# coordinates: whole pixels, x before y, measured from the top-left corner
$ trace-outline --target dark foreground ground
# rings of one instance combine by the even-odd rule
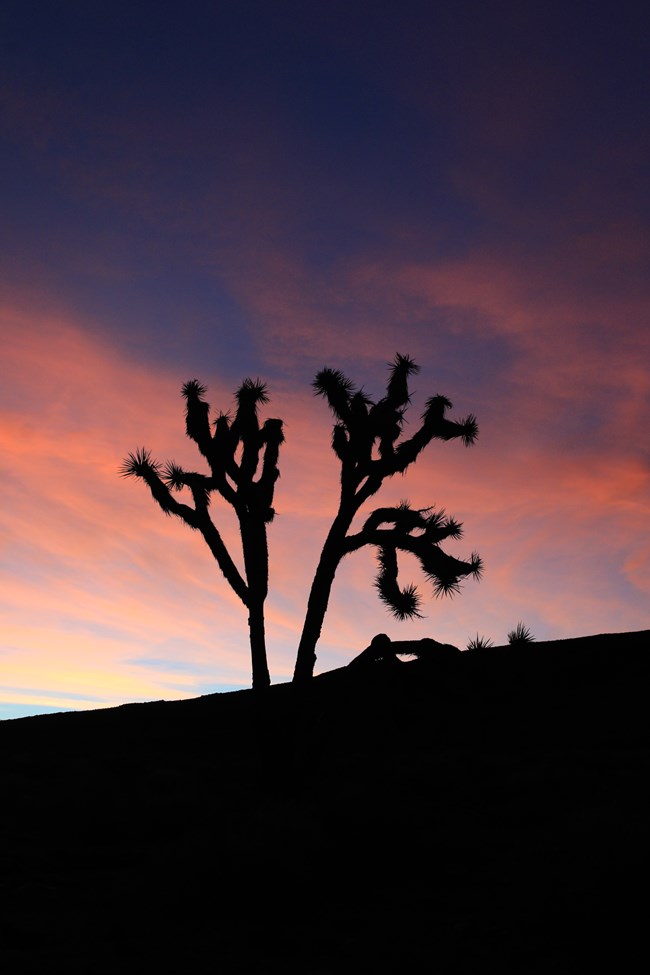
[[[486,969],[511,973],[584,973],[597,963],[615,971],[648,971],[649,773],[650,631],[464,653],[451,671],[416,660],[391,673],[380,664],[364,675],[346,669],[316,678],[305,693],[283,684],[260,696],[246,691],[183,702],[134,705],[109,710],[38,717],[0,723],[2,798],[0,813],[0,965],[4,973],[293,972],[308,975],[377,972],[477,973]]]

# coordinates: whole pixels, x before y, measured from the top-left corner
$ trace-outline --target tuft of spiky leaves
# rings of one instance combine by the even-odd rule
[[[326,367],[317,373],[315,378],[312,383],[316,395],[322,395],[326,396],[331,392],[345,393],[349,397],[353,395],[356,390],[355,384],[338,369]]]
[[[388,364],[390,376],[387,386],[387,401],[394,406],[406,406],[410,401],[410,394],[408,388],[408,377],[419,372],[420,368],[410,356],[397,353],[392,363]]]
[[[425,410],[422,415],[422,419],[425,429],[429,430],[431,436],[444,440],[450,440],[460,437],[466,446],[473,445],[478,435],[478,423],[476,418],[473,414],[469,414],[464,418],[458,421],[449,420],[446,416],[446,411],[452,407],[452,402],[442,395],[437,395],[426,400]]]
[[[235,394],[237,400],[240,406],[244,404],[249,405],[265,404],[269,401],[268,386],[258,378],[254,380],[247,376]]]
[[[529,628],[522,623],[524,622],[519,622],[516,626],[514,630],[510,631],[507,636],[508,642],[511,645],[529,644],[534,642],[535,638]]]
[[[145,478],[151,474],[159,475],[161,468],[159,462],[152,458],[150,451],[143,447],[129,453],[122,463],[119,469],[119,474],[124,477],[136,477]]]
[[[458,522],[451,516],[447,516],[444,509],[436,511],[431,507],[427,512],[426,526],[424,536],[432,542],[437,543],[445,539],[450,538],[457,540],[463,537],[463,528],[462,523]]]
[[[471,566],[471,574],[478,582],[482,578],[484,571],[484,562],[477,552],[472,552],[470,556],[469,562]]]
[[[461,438],[465,446],[468,447],[472,445],[477,439],[479,431],[477,417],[473,414],[469,414],[469,415],[460,421],[459,420],[459,425],[462,429]]]
[[[464,578],[471,575],[478,580],[484,567],[480,557],[474,552],[468,561],[462,561],[446,554],[435,544],[430,544],[424,536],[420,550],[415,552],[425,574],[433,586],[434,596],[438,598],[445,596],[453,597],[461,591],[461,583]]]
[[[179,465],[172,461],[167,461],[162,470],[162,478],[169,487],[179,492],[187,482],[184,470]]]
[[[421,601],[415,584],[408,584],[403,590],[396,585],[389,590],[383,580],[377,579],[375,585],[381,599],[395,618],[401,622],[408,619],[421,618],[419,608]]]
[[[210,454],[212,441],[209,417],[210,407],[208,403],[200,398],[207,392],[207,387],[196,379],[192,379],[183,384],[181,391],[186,401],[186,435],[197,444],[201,453],[207,458]]]
[[[467,650],[480,650],[487,649],[494,646],[493,642],[488,638],[481,636],[477,633],[476,637],[469,640],[467,646]]]
[[[349,422],[350,416],[349,412],[351,398],[356,392],[356,386],[340,370],[327,367],[318,372],[312,383],[315,395],[320,395],[327,399],[329,407],[336,417],[344,423]]]
[[[440,574],[435,578],[431,579],[433,586],[433,590],[435,598],[448,597],[452,598],[461,592],[461,584],[459,578],[455,576],[448,576]]]
[[[392,363],[387,364],[391,372],[402,371],[408,376],[419,373],[420,368],[410,356],[397,353]]]
[[[207,387],[197,379],[195,378],[184,383],[181,389],[182,395],[187,399],[194,397],[198,398],[204,395],[207,391]]]
[[[417,617],[421,617],[419,610],[421,600],[415,584],[410,584],[401,589],[397,581],[398,571],[397,557],[395,548],[388,546],[380,548],[378,555],[379,572],[375,581],[375,586],[381,599],[395,618],[400,621]]]
[[[438,394],[427,399],[425,405],[425,409],[421,416],[422,421],[427,422],[434,420],[443,420],[446,410],[452,408],[452,402],[445,396]]]

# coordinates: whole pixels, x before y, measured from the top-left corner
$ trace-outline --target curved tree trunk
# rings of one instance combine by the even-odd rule
[[[309,595],[307,610],[298,649],[293,679],[296,684],[312,679],[316,660],[315,648],[320,636],[323,622],[327,609],[332,586],[338,566],[343,555],[343,542],[355,512],[341,509],[333,523],[324,545]]]
[[[313,675],[316,659],[315,647],[320,637],[323,621],[327,610],[331,589],[340,558],[334,553],[326,558],[324,551],[314,578],[309,598],[307,610],[298,649],[294,673],[293,681],[298,683],[310,679]]]

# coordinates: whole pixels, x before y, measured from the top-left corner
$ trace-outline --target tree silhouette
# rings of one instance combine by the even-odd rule
[[[272,505],[275,483],[279,475],[277,464],[280,446],[284,439],[281,419],[267,419],[260,428],[257,408],[268,401],[266,386],[260,381],[247,378],[236,392],[237,408],[234,418],[221,412],[216,420],[213,433],[209,417],[210,406],[203,398],[207,388],[195,379],[183,384],[182,394],[186,401],[186,431],[208,463],[211,474],[188,472],[172,461],[161,466],[144,447],[129,454],[119,471],[123,476],[140,478],[147,484],[153,497],[166,514],[177,516],[191,528],[201,533],[229,584],[247,608],[252,666],[252,681],[254,689],[270,685],[265,642],[264,605],[268,590],[268,552],[266,526],[273,520],[274,512]],[[241,575],[209,513],[211,494],[215,491],[233,507],[238,519],[241,536],[245,578]],[[194,503],[193,507],[177,500],[171,492],[189,489]],[[261,473],[254,479],[261,461]]]
[[[427,400],[419,429],[408,439],[400,439],[410,398],[408,379],[420,369],[410,357],[398,354],[391,365],[385,396],[375,403],[338,370],[327,368],[320,371],[313,382],[315,393],[326,398],[335,418],[331,445],[342,466],[339,508],[326,538],[312,584],[294,671],[295,683],[313,676],[315,653],[337,568],[343,557],[367,545],[376,547],[379,567],[376,584],[380,597],[399,621],[419,615],[421,596],[414,585],[398,585],[398,551],[414,554],[438,596],[457,592],[464,576],[480,577],[483,562],[475,552],[465,562],[448,555],[439,546],[445,539],[462,537],[462,525],[442,511],[429,508],[414,509],[406,502],[373,510],[357,533],[348,533],[361,506],[380,489],[385,479],[406,471],[432,439],[449,440],[461,438],[467,447],[478,437],[477,419],[471,414],[456,422],[445,417],[452,403],[440,394]],[[143,479],[162,510],[200,531],[229,584],[247,608],[254,689],[270,685],[265,643],[264,606],[268,591],[268,551],[266,527],[274,518],[273,499],[280,445],[284,440],[281,419],[267,419],[261,427],[257,408],[269,401],[265,383],[247,378],[236,392],[237,407],[234,418],[221,412],[211,427],[209,405],[203,398],[207,388],[194,378],[181,387],[186,403],[186,431],[210,466],[210,474],[183,470],[176,462],[158,463],[144,447],[128,455],[120,469],[122,476]],[[209,513],[211,494],[215,491],[233,507],[238,519],[242,544],[244,575],[240,573]],[[186,490],[192,495],[193,507],[176,499],[173,493]]]
[[[446,418],[446,411],[453,405],[443,396],[437,395],[427,400],[420,428],[408,439],[400,441],[406,411],[410,402],[408,379],[420,369],[410,357],[398,354],[392,364],[385,396],[375,404],[339,370],[326,368],[317,374],[313,383],[315,394],[325,397],[336,420],[333,430],[332,447],[341,464],[341,483],[339,507],[323,547],[312,585],[294,671],[294,682],[306,681],[312,676],[316,659],[315,649],[319,638],[337,568],[344,556],[367,545],[376,546],[379,566],[376,584],[380,597],[398,620],[418,616],[421,597],[414,585],[398,586],[398,551],[415,555],[438,596],[458,592],[461,578],[471,575],[478,578],[482,570],[481,558],[474,552],[466,563],[450,556],[439,547],[445,539],[462,537],[462,526],[442,510],[412,509],[406,501],[395,507],[376,508],[367,518],[360,531],[348,535],[352,521],[363,504],[378,491],[385,479],[406,471],[432,439],[449,440],[459,438],[469,447],[479,434],[476,418],[471,414],[458,422]]]

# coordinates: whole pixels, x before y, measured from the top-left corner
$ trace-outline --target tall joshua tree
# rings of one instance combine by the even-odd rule
[[[166,514],[177,516],[191,528],[201,533],[229,584],[247,609],[252,663],[252,680],[254,689],[270,685],[265,642],[264,605],[268,590],[268,552],[266,526],[275,517],[272,505],[275,483],[279,475],[277,464],[280,446],[284,439],[281,419],[268,419],[260,426],[257,408],[268,401],[266,386],[258,380],[247,378],[236,392],[237,409],[234,418],[222,413],[216,419],[213,432],[209,417],[210,406],[203,398],[207,388],[195,379],[183,384],[182,394],[186,401],[186,431],[208,463],[210,474],[185,471],[173,461],[160,465],[145,448],[141,448],[128,455],[120,469],[123,476],[140,478],[147,484],[153,497]],[[211,494],[215,491],[232,506],[238,518],[243,552],[244,576],[240,573],[210,515]],[[194,506],[179,502],[171,492],[189,488]],[[255,479],[261,461],[261,473]]]
[[[442,510],[413,509],[405,501],[396,507],[376,508],[366,519],[360,531],[348,535],[352,521],[363,504],[378,491],[385,479],[406,471],[432,439],[449,440],[459,438],[469,447],[479,434],[476,418],[471,414],[459,421],[449,420],[445,414],[452,404],[444,396],[436,395],[427,401],[420,428],[408,439],[400,441],[406,410],[410,402],[408,379],[420,369],[410,357],[398,354],[392,364],[385,397],[374,403],[338,370],[326,368],[317,374],[313,383],[315,393],[326,399],[335,418],[332,447],[341,464],[341,485],[338,511],[325,541],[312,585],[294,672],[294,682],[300,682],[312,676],[316,658],[315,651],[338,565],[344,556],[369,544],[377,548],[379,569],[376,584],[380,597],[399,620],[418,616],[421,597],[414,585],[399,587],[397,552],[407,552],[416,556],[426,576],[433,582],[435,595],[452,594],[459,590],[460,580],[469,575],[480,577],[482,560],[475,552],[466,563],[445,553],[439,546],[446,538],[461,538],[462,526]]]

